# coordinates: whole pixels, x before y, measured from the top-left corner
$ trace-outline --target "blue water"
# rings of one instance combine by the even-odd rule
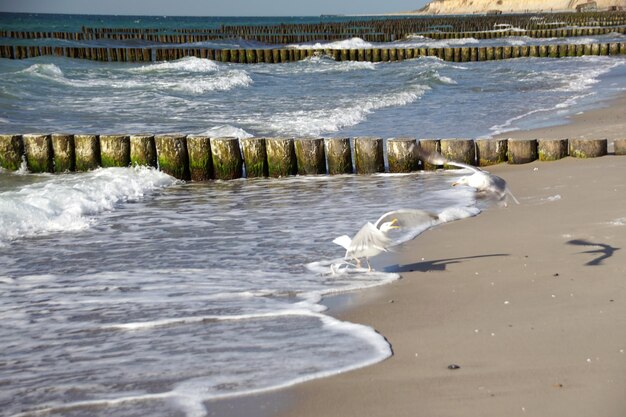
[[[121,168],[60,175],[0,172],[0,386],[0,409],[7,415],[64,415],[119,416],[172,415],[201,416],[210,413],[213,400],[281,387],[378,362],[391,355],[391,346],[373,328],[329,318],[320,302],[324,296],[381,285],[399,278],[374,259],[375,273],[349,269],[333,273],[329,265],[340,261],[345,251],[331,241],[340,234],[352,235],[365,223],[392,209],[419,208],[439,212],[453,208],[466,215],[475,214],[476,202],[470,190],[450,186],[459,173],[419,173],[408,175],[305,177],[183,184],[153,169]],[[0,60],[0,132],[139,133],[207,133],[213,136],[283,136],[478,137],[564,122],[567,117],[625,91],[625,57],[587,57],[559,59],[525,59],[461,64],[426,58],[390,63],[337,62],[323,57],[295,63],[247,65],[217,63],[196,58],[145,64],[103,63],[47,57],[18,61]],[[0,27],[65,31],[99,23],[103,26],[172,24],[197,28],[202,18],[22,16],[25,20],[1,14]],[[478,40],[430,41],[417,37],[396,45],[482,45]],[[344,48],[372,46],[357,38],[332,44]],[[569,40],[586,43],[622,39],[617,35]],[[496,41],[525,45],[536,41],[521,37]],[[241,18],[241,22],[267,23],[264,19]]]

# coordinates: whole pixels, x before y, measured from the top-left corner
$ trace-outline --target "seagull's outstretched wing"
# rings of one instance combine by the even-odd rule
[[[386,235],[374,225],[372,223],[368,222],[360,229],[352,239],[346,254],[346,258],[351,257],[357,257],[355,258],[373,256],[383,251],[387,251],[392,242]]]
[[[477,167],[467,164],[459,162],[449,160],[439,153],[435,151],[431,152],[425,152],[422,148],[418,146],[418,156],[423,160],[433,165],[445,165],[443,164],[454,166],[461,168],[470,170],[473,172],[485,172]]]
[[[424,210],[416,209],[400,209],[398,210],[390,211],[381,216],[375,223],[375,227],[378,228],[384,223],[393,221],[395,218],[396,222],[395,225],[402,229],[415,229],[423,227],[426,229],[430,227],[439,220],[438,215]]]

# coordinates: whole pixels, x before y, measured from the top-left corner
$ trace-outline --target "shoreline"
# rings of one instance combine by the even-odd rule
[[[344,320],[370,325],[389,340],[395,355],[374,366],[309,382],[256,398],[270,405],[277,396],[291,399],[273,415],[284,416],[385,416],[497,416],[508,415],[563,416],[621,416],[626,409],[623,390],[626,385],[626,279],[626,255],[618,249],[626,247],[624,232],[626,195],[620,177],[626,169],[626,157],[609,155],[601,158],[582,160],[569,157],[559,161],[515,165],[501,164],[487,169],[506,179],[522,204],[505,208],[490,208],[476,217],[443,225],[427,232],[402,247],[397,253],[380,255],[373,265],[378,268],[395,268],[402,272],[402,279],[382,287],[345,295],[321,302],[329,307],[328,314]],[[536,138],[607,138],[608,140],[625,137],[626,94],[622,94],[602,107],[572,116],[567,124],[531,130],[514,131],[493,137]],[[455,363],[460,369],[447,369]]]

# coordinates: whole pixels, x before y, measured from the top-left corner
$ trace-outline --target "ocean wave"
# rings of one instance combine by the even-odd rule
[[[174,61],[161,62],[135,68],[129,69],[130,72],[143,73],[171,71],[195,73],[210,73],[218,71],[220,69],[219,65],[215,62],[207,59],[203,59],[195,57],[187,57]]]
[[[124,75],[120,76],[115,74],[101,77],[97,74],[87,73],[85,78],[67,78],[61,69],[56,64],[35,64],[20,72],[33,76],[46,79],[48,81],[76,88],[100,88],[126,90],[128,89],[143,90],[171,91],[197,95],[213,91],[227,91],[237,88],[250,86],[254,82],[246,70],[230,69],[224,70],[217,64],[209,60],[190,57],[176,61],[160,63],[126,70]]]
[[[372,62],[360,61],[336,61],[329,57],[309,57],[297,63],[304,73],[326,73],[345,72],[365,70],[376,70],[376,64]]]
[[[19,72],[50,78],[56,78],[63,77],[64,75],[60,67],[55,64],[50,63],[48,64],[43,64],[37,63]]]
[[[310,44],[305,43],[303,44],[291,44],[286,47],[296,49],[364,49],[373,48],[374,46],[372,43],[364,41],[363,39],[356,37],[344,40],[325,43],[318,43]]]
[[[241,70],[233,70],[219,73],[215,76],[210,78],[192,79],[176,81],[168,80],[162,80],[156,83],[167,89],[176,90],[194,94],[200,94],[212,91],[228,91],[238,87],[247,87],[251,85],[253,81],[249,74],[245,71]]]
[[[626,61],[615,61],[609,58],[603,57],[584,57],[582,58],[573,58],[576,59],[581,59],[594,64],[593,68],[589,67],[582,71],[566,76],[559,74],[563,84],[562,86],[555,89],[555,91],[576,92],[580,92],[588,90],[595,84],[599,83],[599,77],[611,71],[613,68],[624,65]]]
[[[557,110],[561,111],[573,106],[581,99],[591,95],[594,93],[589,93],[571,97],[551,107],[541,108],[534,109],[523,114],[511,118],[500,124],[490,127],[491,135],[495,135],[518,130],[520,129],[513,124],[516,122],[536,114],[543,113],[549,113]]]
[[[378,109],[397,106],[405,106],[418,100],[430,87],[426,85],[416,85],[406,90],[381,96],[372,96],[364,98],[358,103],[347,106],[316,110],[300,110],[275,114],[265,121],[270,128],[280,134],[295,135],[312,135],[317,136],[325,133],[336,132],[342,128],[355,125],[365,120],[367,115]]]
[[[198,134],[205,135],[211,137],[235,137],[239,139],[252,137],[254,136],[243,129],[230,125],[218,125],[220,126],[215,126],[204,131]]]
[[[479,40],[472,37],[455,39],[435,39],[429,38],[419,35],[411,35],[405,40],[394,44],[395,47],[408,47],[413,48],[417,47],[438,48],[472,45],[480,43]]]
[[[115,208],[118,203],[135,200],[154,190],[174,184],[177,180],[154,169],[142,168],[107,168],[83,174],[56,176],[50,176],[49,180],[23,187],[20,191],[9,191],[0,194],[0,244],[26,237],[59,232],[84,230],[90,227],[94,220],[91,216]]]

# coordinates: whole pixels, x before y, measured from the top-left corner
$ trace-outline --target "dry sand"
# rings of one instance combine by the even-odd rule
[[[476,217],[444,225],[426,232],[396,253],[377,257],[375,267],[400,271],[403,279],[383,287],[350,295],[351,307],[330,311],[342,319],[369,325],[386,337],[393,348],[393,356],[377,365],[300,385],[273,395],[259,397],[249,415],[257,415],[263,409],[273,415],[306,417],[335,416],[487,417],[520,416],[553,417],[622,417],[626,415],[626,156],[609,156],[586,160],[567,158],[560,161],[490,167],[490,171],[505,178],[522,204],[491,208]],[[625,130],[626,97],[619,98],[607,108],[574,117],[569,125],[532,132],[513,132],[513,137],[623,137]],[[461,367],[455,370],[447,368],[452,363]]]

